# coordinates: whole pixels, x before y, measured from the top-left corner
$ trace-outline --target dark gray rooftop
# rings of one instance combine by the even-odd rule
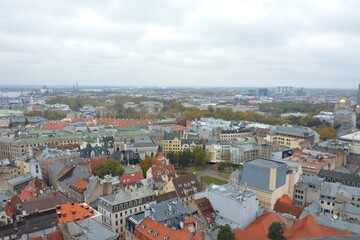
[[[249,164],[262,167],[271,168],[276,168],[283,165],[287,165],[285,163],[271,160],[259,158],[255,159],[247,161],[246,162],[245,164]]]

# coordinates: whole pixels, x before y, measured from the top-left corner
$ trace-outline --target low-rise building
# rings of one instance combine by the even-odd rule
[[[102,222],[103,224],[119,234],[119,239],[125,239],[125,225],[127,217],[137,213],[145,210],[146,204],[155,204],[155,192],[150,188],[145,186],[138,188],[132,188],[128,191],[120,191],[117,193],[111,195],[100,197],[99,200],[98,210],[102,215]]]
[[[294,204],[305,207],[306,206],[310,204],[314,201],[319,201],[321,188],[323,185],[324,181],[325,180],[316,176],[307,176],[305,175],[300,178],[299,182],[295,185],[294,196],[293,198]]]
[[[298,181],[302,173],[301,166],[300,164],[294,164],[288,165],[282,161],[276,161],[258,158],[257,159],[251,160],[244,163],[242,178],[239,187],[242,189],[249,188],[255,192],[260,202],[261,206],[268,209],[273,209],[274,206],[278,198],[279,198],[286,194],[291,197],[293,196],[294,186]]]
[[[248,189],[240,190],[237,186],[230,184],[219,186],[211,186],[206,189],[206,196],[209,200],[216,214],[217,215],[231,221],[234,225],[242,229],[245,228],[259,216],[259,201],[256,196],[254,192]]]
[[[360,189],[360,176],[356,174],[345,173],[333,171],[334,170],[329,170],[321,169],[319,172],[318,176],[322,178],[327,182],[338,182],[342,184],[343,185],[355,187],[359,187]]]
[[[165,186],[164,189],[165,192],[171,192],[175,190],[182,203],[186,206],[191,204],[194,200],[194,197],[195,193],[202,191],[202,187],[199,181],[198,180],[197,176],[192,174],[193,175],[188,175],[177,177],[168,182]]]

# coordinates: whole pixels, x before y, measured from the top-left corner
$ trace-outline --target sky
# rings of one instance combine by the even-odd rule
[[[282,86],[328,88],[356,88],[360,80],[360,0],[348,0],[283,0],[237,0],[233,1],[221,0],[130,0],[126,1],[88,0],[66,1],[13,0],[0,2],[0,85],[72,85],[78,82],[80,86],[177,86],[270,87]]]

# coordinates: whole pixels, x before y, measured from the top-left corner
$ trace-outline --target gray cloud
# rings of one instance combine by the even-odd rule
[[[355,0],[291,1],[252,1],[248,0],[176,1],[84,1],[0,1],[0,84],[25,84],[72,85],[75,81],[82,85],[90,85],[211,86],[267,86],[286,85],[310,87],[355,88],[360,78],[360,21],[359,15],[360,2]]]

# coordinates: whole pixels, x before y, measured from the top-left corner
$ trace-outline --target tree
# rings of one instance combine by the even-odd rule
[[[188,167],[192,161],[192,153],[188,150],[186,151],[184,151],[180,153],[179,158],[179,166],[184,167]]]
[[[223,225],[219,227],[219,232],[217,236],[217,240],[234,240],[235,238],[234,232],[228,224],[224,225]]]
[[[205,166],[207,162],[207,157],[206,153],[204,149],[198,146],[196,147],[195,147],[192,153],[193,157],[194,165],[199,166]]]
[[[167,158],[171,161],[169,162],[174,165],[178,165],[179,159],[179,154],[174,152],[170,152],[167,154]]]
[[[105,175],[110,174],[113,176],[121,176],[123,173],[123,168],[119,161],[115,159],[109,159],[104,163],[102,164],[96,172],[95,175],[100,176],[98,177],[103,178]]]
[[[316,128],[316,131],[319,133],[321,140],[325,140],[323,141],[330,139],[336,138],[337,134],[336,130],[330,127],[319,127],[321,128]]]
[[[268,230],[268,234],[267,237],[271,240],[283,240],[285,239],[283,235],[285,225],[278,222],[274,222],[269,226]]]
[[[146,156],[145,159],[140,162],[140,166],[142,170],[144,176],[146,179],[146,173],[151,166],[152,166],[153,158],[149,156]]]

